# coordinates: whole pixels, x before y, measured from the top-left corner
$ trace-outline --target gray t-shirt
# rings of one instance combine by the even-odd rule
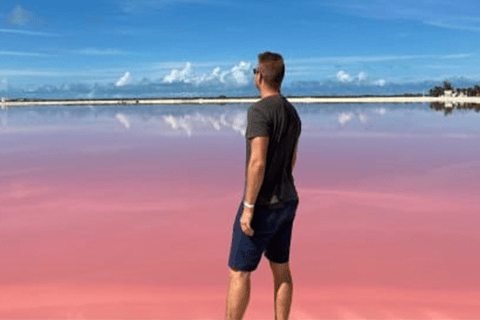
[[[298,195],[294,183],[292,172],[292,162],[294,151],[298,142],[301,131],[301,122],[295,107],[287,101],[285,97],[279,95],[265,98],[249,107],[247,118],[246,139],[246,166],[248,167],[251,151],[250,143],[249,139],[258,136],[268,136],[269,140],[264,180],[259,192],[256,203],[257,206],[265,206],[270,209],[281,208],[284,202],[291,200],[298,199]],[[243,191],[245,196],[246,190]]]

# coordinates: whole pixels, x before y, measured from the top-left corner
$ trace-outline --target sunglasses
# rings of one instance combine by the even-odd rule
[[[255,68],[254,70],[253,68],[253,73],[255,76],[258,72],[259,74],[259,69]]]

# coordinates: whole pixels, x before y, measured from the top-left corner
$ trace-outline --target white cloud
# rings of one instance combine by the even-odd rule
[[[478,4],[476,0],[462,0],[460,6],[456,1],[448,0],[405,0],[401,1],[393,0],[338,0],[338,1],[327,3],[323,3],[320,5],[335,7],[341,11],[350,14],[358,15],[371,18],[382,19],[402,19],[415,20],[425,22],[436,18],[439,19],[459,18],[474,19],[478,17],[479,10],[475,4]],[[432,2],[437,5],[432,6]]]
[[[8,80],[5,78],[4,77],[1,81],[0,88],[0,90],[6,90],[8,87]]]
[[[116,81],[115,86],[124,86],[130,84],[132,81],[133,80],[131,75],[130,72],[127,71],[125,74]]]
[[[287,60],[286,63],[301,64],[318,63],[333,64],[331,63],[344,64],[351,64],[365,62],[381,62],[394,61],[407,60],[438,59],[459,59],[468,58],[472,55],[468,53],[458,53],[460,54],[438,55],[402,55],[380,56],[358,56],[336,57],[317,57],[313,58],[297,59]]]
[[[130,53],[121,50],[115,49],[104,49],[88,48],[84,48],[86,49],[76,50],[72,51],[73,53],[87,55],[126,55]]]
[[[251,64],[247,62],[241,62],[236,66],[234,66],[231,70],[222,72],[221,75],[221,81],[222,83],[231,82],[235,83],[239,85],[247,85],[249,82],[250,76],[249,72],[251,68]]]
[[[125,13],[134,14],[138,14],[147,12],[153,10],[157,10],[162,9],[168,6],[178,4],[189,4],[212,5],[229,5],[229,1],[209,0],[122,0],[117,2],[120,7]]]
[[[13,11],[11,13],[7,19],[8,23],[13,25],[22,26],[26,25],[31,19],[33,15],[29,12],[25,10],[19,5],[17,5]]]
[[[345,71],[341,70],[336,75],[337,78],[339,82],[344,83],[353,83],[355,80],[355,83],[369,84],[369,85],[373,84],[374,85],[384,87],[387,81],[383,79],[379,79],[375,81],[369,80],[371,81],[367,81],[367,74],[364,72],[359,72],[357,76],[355,77]]]
[[[55,77],[62,76],[59,72],[49,71],[24,70],[14,70],[2,69],[4,70],[0,70],[0,74],[4,76],[17,77],[25,76],[44,77]]]
[[[36,57],[49,57],[53,56],[53,55],[38,53],[26,52],[8,51],[0,51],[0,56],[4,55],[5,56],[13,56]]]
[[[424,22],[429,25],[443,28],[459,30],[470,31],[480,32],[480,26],[477,21],[477,25],[472,25],[463,21],[459,21],[456,23],[452,23],[451,20],[447,20],[449,21],[432,21]]]
[[[170,74],[169,74],[163,78],[163,82],[166,83],[183,82],[188,83],[192,81],[195,77],[193,73],[191,63],[187,62],[184,68],[180,70],[179,69],[175,69],[171,70]]]
[[[456,59],[467,58],[471,56],[470,54],[450,54],[452,55],[447,55],[439,56],[439,58],[444,59]]]
[[[358,82],[359,81],[363,81],[367,79],[367,74],[364,72],[360,72],[357,77]]]
[[[23,30],[7,29],[0,29],[0,33],[5,33],[18,34],[36,36],[41,36],[54,37],[59,36],[58,34],[42,32],[34,31]]]
[[[21,70],[9,69],[0,69],[0,76],[19,77],[79,77],[94,77],[98,79],[105,77],[108,81],[111,77],[118,76],[120,70],[112,69],[101,69],[87,70],[81,71],[79,70],[69,71],[53,69],[41,70],[43,69],[25,69]]]
[[[353,79],[351,75],[342,70],[337,73],[337,79],[341,82],[351,82]]]
[[[391,0],[339,0],[334,2],[325,2],[320,5],[335,7],[338,11],[352,15],[359,15],[365,17],[379,19],[398,19],[419,21],[427,25],[443,28],[450,29],[480,32],[478,1],[474,0],[462,0],[461,4],[451,0],[405,0],[401,1]]]
[[[209,73],[202,73],[198,74],[193,71],[192,63],[187,62],[182,69],[174,69],[167,75],[162,80],[163,83],[189,83],[197,85],[212,83],[219,83],[239,86],[243,86],[248,84],[250,80],[251,63],[243,61],[229,70],[222,71],[221,67],[216,67]]]
[[[168,61],[170,62],[164,61],[166,62],[160,62],[152,64],[146,64],[144,68],[147,70],[165,70],[180,69],[184,67],[187,63],[179,61]],[[206,61],[200,62],[189,62],[192,68],[202,68],[209,67],[207,68],[222,67],[226,67],[232,65],[232,61]]]

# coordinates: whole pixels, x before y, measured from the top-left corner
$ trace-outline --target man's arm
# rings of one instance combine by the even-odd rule
[[[269,137],[265,136],[258,136],[250,139],[251,149],[251,153],[248,166],[247,167],[247,185],[245,199],[246,203],[254,204],[258,196],[264,178]]]
[[[294,155],[293,153],[292,164],[292,172],[293,172],[296,162],[297,158],[298,144],[298,140],[296,144],[295,143]]]
[[[250,204],[255,204],[259,192],[263,182],[265,172],[267,152],[269,140],[269,137],[265,136],[257,136],[250,139],[251,151],[249,162],[247,168],[247,175],[246,179],[247,183],[244,201]],[[254,235],[250,225],[254,212],[253,208],[244,207],[241,219],[241,227],[243,232],[250,236]]]

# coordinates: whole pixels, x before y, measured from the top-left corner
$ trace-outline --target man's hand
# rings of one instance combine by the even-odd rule
[[[247,208],[245,207],[241,216],[240,222],[241,228],[243,233],[249,236],[253,236],[254,232],[252,228],[251,227],[251,223],[253,216],[253,212],[254,212],[253,208]]]

